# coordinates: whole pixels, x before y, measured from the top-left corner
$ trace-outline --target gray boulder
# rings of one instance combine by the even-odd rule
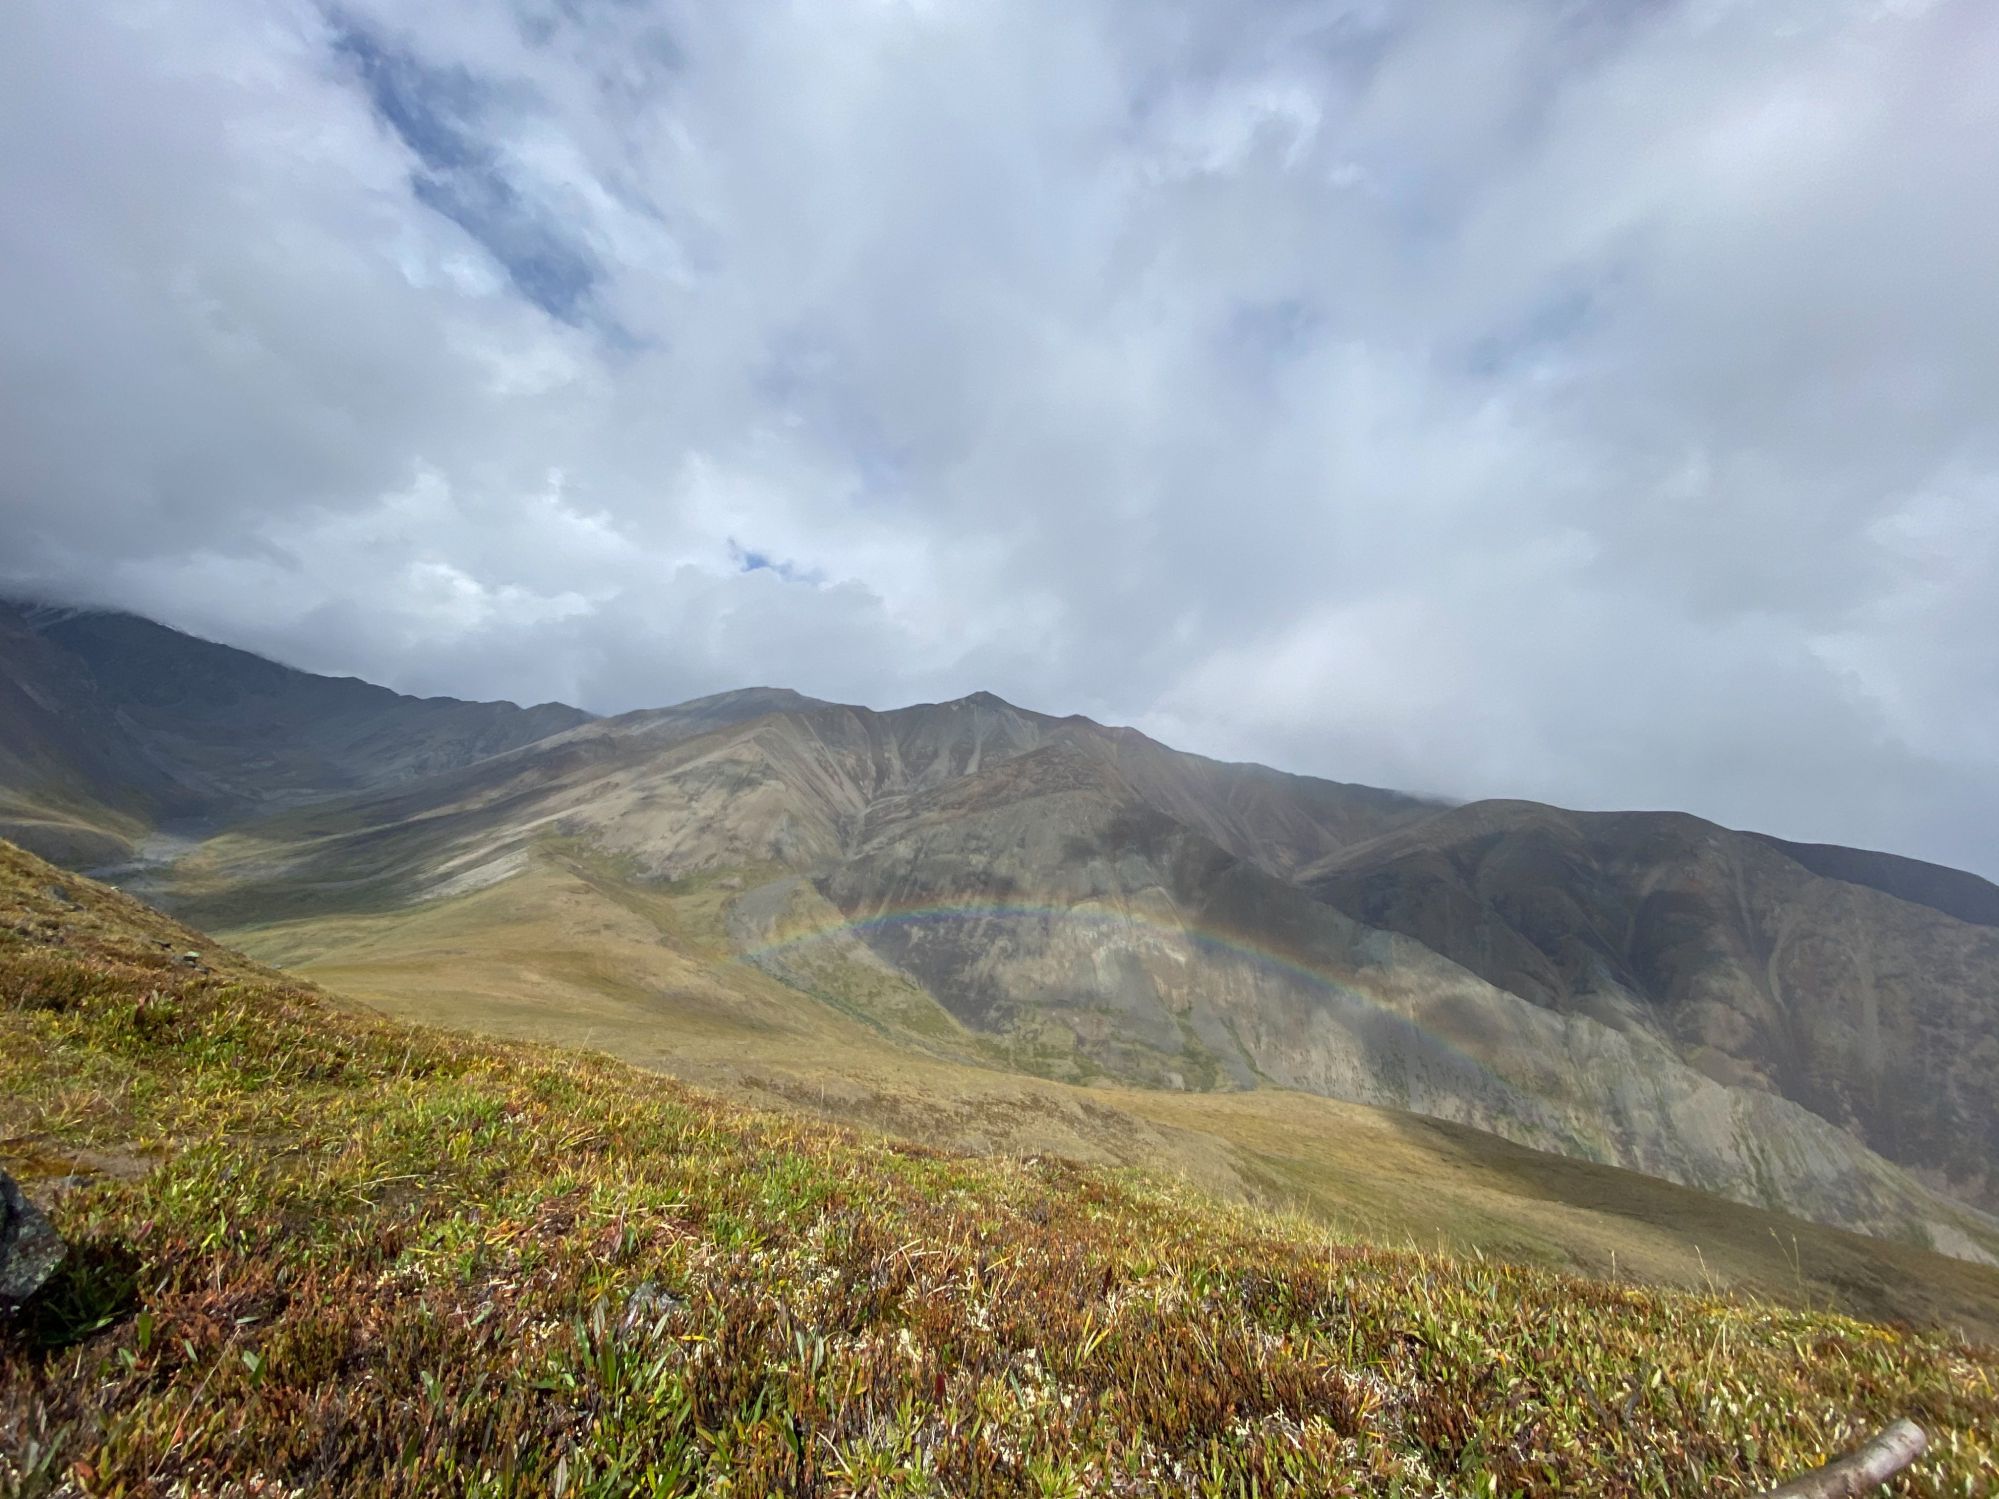
[[[0,1309],[18,1307],[42,1287],[60,1265],[67,1251],[63,1241],[46,1216],[25,1198],[10,1175],[0,1170]]]

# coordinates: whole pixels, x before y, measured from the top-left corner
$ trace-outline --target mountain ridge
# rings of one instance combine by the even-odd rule
[[[1857,881],[1820,877],[1771,840],[1732,832],[1686,814],[1572,813],[1525,802],[1474,803],[1349,853],[1346,865],[1312,871],[1307,888],[1357,919],[1409,935],[1510,992],[1560,1012],[1576,1011],[1666,1039],[1710,1076],[1781,1092],[1975,1201],[1992,1203],[1999,1142],[1999,1023],[1992,997],[1999,942],[1992,929]]]
[[[733,950],[763,952],[803,912],[819,935],[760,961],[816,1004],[898,993],[882,1034],[895,1045],[925,1045],[905,1017],[931,1014],[985,1063],[1075,1082],[1103,1078],[1170,1090],[1287,1088],[1409,1109],[1761,1203],[1985,1257],[1999,1255],[1995,1148],[1999,1030],[1990,996],[1999,954],[1991,929],[1908,896],[1981,911],[1978,879],[1888,855],[1799,846],[1824,875],[1772,840],[1677,813],[1576,813],[1528,802],[1450,803],[1181,753],[1134,730],[1024,710],[990,693],[882,711],[764,686],[611,717],[397,698],[386,716],[314,718],[326,682],[132,621],[0,632],[0,680],[54,691],[46,648],[79,650],[82,678],[150,764],[201,788],[186,760],[252,723],[259,753],[224,759],[211,834],[139,880],[183,915],[236,932],[419,911],[521,878],[558,848],[607,862],[602,898],[646,907],[653,891],[735,880]],[[18,764],[69,762],[78,783],[126,774],[26,719],[0,751],[0,794]],[[154,656],[193,652],[191,665],[90,661],[135,635]],[[1873,964],[1866,985],[1840,987],[1843,957]],[[143,843],[143,806],[117,814],[127,843]]]
[[[451,768],[589,721],[593,716],[562,704],[475,703],[448,697],[418,698],[351,677],[325,677],[118,611],[63,608],[0,601],[0,698],[17,709],[0,722],[0,766],[7,767],[0,830],[30,846],[109,864],[137,853],[149,825],[202,825]]]

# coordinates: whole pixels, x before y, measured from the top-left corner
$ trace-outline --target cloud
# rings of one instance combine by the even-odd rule
[[[566,235],[558,215],[522,194],[497,146],[484,134],[487,121],[505,107],[466,68],[429,66],[413,56],[383,45],[363,29],[339,26],[333,43],[337,55],[350,62],[377,115],[418,159],[409,186],[417,201],[447,218],[471,235],[503,270],[519,294],[553,316],[571,322],[580,320],[601,273],[588,249]]]
[[[884,705],[987,688],[1032,705],[1138,723],[1184,745],[1349,779],[1592,805],[1671,805],[1786,834],[1887,846],[1999,872],[1999,630],[1999,295],[1999,15],[1975,1],[1475,5],[912,3],[704,6],[653,0],[436,4],[27,0],[0,19],[0,264],[2,586],[129,606],[312,666],[436,690],[631,707],[758,681]]]

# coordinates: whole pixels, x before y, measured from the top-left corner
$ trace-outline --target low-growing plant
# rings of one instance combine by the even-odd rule
[[[156,1160],[143,1174],[99,1172],[53,1205],[77,1255],[67,1287],[0,1333],[0,1494],[924,1495],[1746,1494],[1906,1414],[1934,1433],[1933,1453],[1898,1483],[1907,1494],[1990,1493],[1999,1472],[1999,1355],[1950,1334],[1366,1244],[1149,1181],[1048,1159],[985,1159],[893,1145],[779,1114],[748,1111],[603,1059],[393,1026],[333,1008],[316,993],[216,953],[208,971],[164,969],[150,954],[198,940],[118,896],[73,881],[84,909],[56,948],[22,920],[1,928],[0,1026],[0,1157]],[[0,846],[1,895],[32,913],[33,865]]]

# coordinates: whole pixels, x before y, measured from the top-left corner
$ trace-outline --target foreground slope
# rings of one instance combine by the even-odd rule
[[[1057,1162],[958,1159],[722,1104],[604,1061],[393,1026],[332,1011],[321,997],[221,952],[188,969],[171,956],[198,938],[128,900],[0,847],[0,1160],[44,1193],[64,1181],[54,1214],[74,1245],[68,1269],[0,1335],[0,1476],[14,1492],[694,1493],[924,1494],[1747,1493],[1902,1414],[1937,1437],[1906,1492],[1975,1493],[1999,1479],[1999,1355],[1947,1335],[1331,1241],[1310,1229]]]

